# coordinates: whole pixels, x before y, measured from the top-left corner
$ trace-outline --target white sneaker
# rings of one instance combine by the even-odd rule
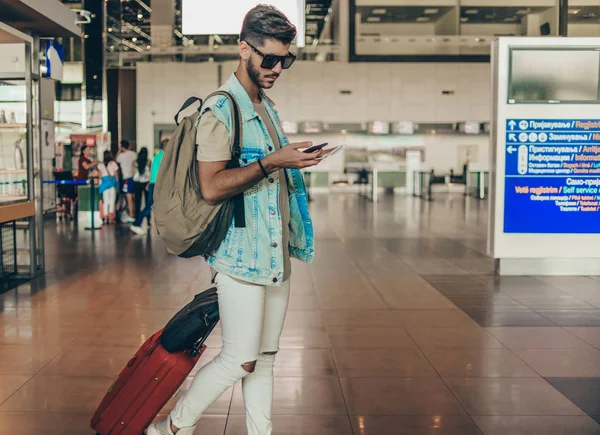
[[[146,432],[146,435],[175,435],[171,429],[171,417],[169,416],[168,418],[159,422],[150,425]],[[177,435],[193,435],[195,429],[195,425],[194,427],[184,428],[178,430]]]
[[[131,225],[130,227],[131,231],[138,235],[142,235],[146,233],[146,230],[139,226]]]

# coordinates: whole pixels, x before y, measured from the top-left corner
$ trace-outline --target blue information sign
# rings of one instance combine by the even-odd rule
[[[505,233],[600,233],[600,120],[592,120],[508,119],[506,124],[505,169],[505,196],[504,229]]]

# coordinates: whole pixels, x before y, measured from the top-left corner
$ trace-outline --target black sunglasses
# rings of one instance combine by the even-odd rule
[[[252,48],[254,52],[261,56],[263,59],[261,64],[261,68],[268,69],[273,69],[281,61],[282,69],[286,69],[290,68],[296,59],[295,55],[291,53],[285,56],[281,56],[270,54],[265,54],[263,53],[247,41],[243,41]]]

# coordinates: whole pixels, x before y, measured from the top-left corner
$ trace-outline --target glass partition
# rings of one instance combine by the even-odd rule
[[[27,112],[25,80],[0,80],[0,205],[28,200],[27,151]]]

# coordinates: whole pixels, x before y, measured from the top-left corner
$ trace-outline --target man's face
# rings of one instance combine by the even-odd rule
[[[277,79],[282,72],[282,67],[281,62],[277,63],[273,69],[265,69],[260,66],[264,58],[249,46],[245,45],[242,54],[243,58],[246,62],[246,66],[249,77],[260,89],[269,89],[273,87]],[[256,48],[265,55],[270,54],[281,56],[285,56],[289,54],[289,45],[273,39],[267,39],[262,46],[255,45]]]

